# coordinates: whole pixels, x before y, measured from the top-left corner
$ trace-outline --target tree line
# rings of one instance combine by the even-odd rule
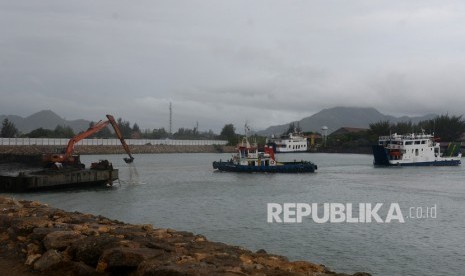
[[[465,134],[465,120],[462,119],[462,116],[452,116],[445,114],[446,115],[441,115],[429,120],[425,120],[417,123],[407,122],[401,122],[393,123],[389,121],[380,121],[369,125],[369,129],[368,130],[337,135],[329,135],[326,147],[329,148],[354,149],[367,148],[377,143],[379,136],[387,136],[396,133],[402,135],[410,133],[422,133],[434,135],[435,138],[445,142],[453,142],[460,141],[464,132]]]
[[[340,135],[328,138],[328,146],[340,146],[346,144],[355,146],[363,144],[365,145],[376,143],[378,137],[395,133],[402,134],[423,132],[433,134],[438,137],[443,141],[458,141],[465,132],[465,120],[460,116],[453,116],[447,114],[441,115],[429,120],[422,121],[418,123],[406,122],[391,123],[390,121],[380,121],[369,125],[369,129],[363,132]],[[130,122],[118,117],[117,124],[124,138],[143,139],[186,139],[190,140],[203,139],[215,140],[213,139],[227,140],[229,145],[236,145],[240,140],[240,135],[236,133],[236,128],[232,123],[225,124],[220,133],[216,135],[212,130],[206,131],[199,131],[197,127],[191,128],[179,128],[175,133],[171,134],[163,128],[147,129],[142,130],[137,123],[132,124]],[[0,135],[2,137],[56,138],[71,138],[76,135],[72,128],[68,126],[58,126],[53,130],[41,128],[36,129],[28,133],[21,134],[13,123],[7,118],[3,120]],[[108,127],[88,138],[116,138],[112,128]],[[291,123],[284,135],[295,130],[301,131],[300,126]],[[265,144],[265,137],[255,136],[251,137],[261,144]],[[90,122],[89,127],[95,126],[95,122]]]
[[[456,141],[460,140],[463,133],[465,133],[465,120],[462,119],[462,116],[450,116],[446,113],[445,115],[441,115],[429,120],[421,121],[419,123],[415,124],[411,122],[405,122],[391,123],[388,121],[381,121],[376,123],[370,124],[369,134],[372,139],[371,140],[375,139],[379,136],[387,135],[395,133],[401,134],[412,133],[419,133],[424,132],[430,134],[434,134],[434,136],[439,138],[443,141]]]
[[[128,139],[164,139],[168,138],[173,139],[196,140],[207,139],[211,140],[218,139],[227,140],[231,143],[237,143],[238,138],[233,124],[226,124],[219,135],[214,133],[212,130],[204,131],[199,131],[197,127],[192,128],[179,128],[175,133],[171,134],[163,128],[147,129],[141,130],[137,123],[131,124],[131,122],[118,118],[116,122],[122,134],[123,138]],[[77,135],[70,126],[63,126],[59,125],[53,130],[50,129],[38,128],[28,133],[20,133],[12,121],[5,118],[2,123],[0,137],[7,138],[21,137],[22,138],[71,138]],[[88,138],[116,138],[116,135],[111,127],[106,127]],[[93,127],[96,123],[92,121],[89,124],[89,128]]]

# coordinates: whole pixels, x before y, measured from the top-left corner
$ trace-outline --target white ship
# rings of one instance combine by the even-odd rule
[[[374,165],[389,166],[456,166],[461,164],[461,143],[450,143],[445,151],[441,153],[440,143],[435,141],[433,135],[425,134],[426,133],[416,134],[412,133],[407,135],[399,135],[396,133],[389,136],[383,136],[379,137],[378,145],[373,146]]]
[[[276,138],[272,137],[272,138],[268,140],[268,145],[274,146],[276,154],[277,153],[300,152],[306,152],[307,150],[307,138],[300,134],[301,133],[293,132],[295,133],[290,133],[286,135],[283,135],[278,138]]]

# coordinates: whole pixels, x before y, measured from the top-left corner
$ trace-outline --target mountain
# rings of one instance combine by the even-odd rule
[[[82,119],[69,121],[62,118],[51,110],[43,110],[29,116],[25,118],[19,116],[13,115],[0,115],[0,122],[7,118],[14,123],[18,130],[23,133],[27,133],[33,130],[41,127],[45,129],[49,129],[53,130],[59,125],[65,126],[69,126],[73,129],[75,133],[88,129],[90,121],[84,120]]]
[[[342,127],[369,128],[369,124],[381,121],[389,121],[393,123],[400,122],[405,122],[412,121],[413,124],[423,120],[432,119],[438,115],[430,114],[419,117],[407,117],[409,116],[395,117],[390,115],[386,115],[373,108],[347,107],[333,107],[335,108],[324,109],[314,115],[304,118],[299,121],[293,122],[299,124],[303,131],[307,131],[320,132],[322,126],[327,126],[330,133]],[[281,134],[287,130],[290,123],[268,127],[267,129],[257,132],[257,134],[262,135]]]

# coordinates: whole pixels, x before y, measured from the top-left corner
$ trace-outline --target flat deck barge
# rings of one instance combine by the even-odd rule
[[[75,187],[94,186],[111,184],[118,179],[118,170],[113,168],[101,169],[79,169],[69,168],[71,169],[51,170],[47,170],[19,172],[17,175],[0,175],[0,192],[23,192],[49,189]]]

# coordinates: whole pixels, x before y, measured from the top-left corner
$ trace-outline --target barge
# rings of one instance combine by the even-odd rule
[[[114,181],[118,179],[118,170],[113,168],[113,166],[107,161],[105,160],[98,163],[94,163],[91,169],[71,168],[64,168],[57,170],[51,169],[47,169],[36,171],[23,171],[16,174],[18,175],[0,175],[0,192],[25,192],[41,190],[46,190],[60,188],[70,188],[94,186],[105,186],[112,185]]]

